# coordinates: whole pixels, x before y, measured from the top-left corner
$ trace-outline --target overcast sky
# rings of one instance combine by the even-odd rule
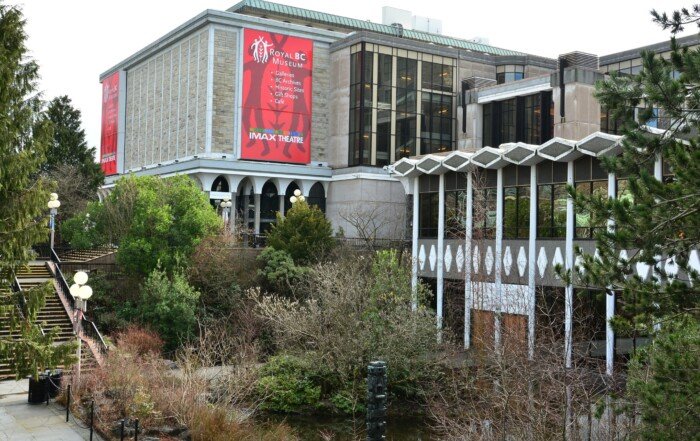
[[[381,7],[385,5],[411,10],[414,14],[443,20],[443,34],[463,38],[483,37],[488,39],[491,45],[549,57],[576,50],[602,55],[667,40],[670,34],[651,22],[650,9],[669,11],[692,4],[678,0],[528,0],[465,1],[365,0],[336,1],[322,0],[287,0],[280,3],[381,23]],[[235,0],[109,0],[5,0],[10,4],[22,4],[27,23],[28,47],[40,66],[41,80],[40,86],[46,99],[66,94],[81,111],[89,145],[99,148],[101,88],[98,75],[205,9],[225,10],[235,4]],[[698,31],[694,28],[685,34]]]

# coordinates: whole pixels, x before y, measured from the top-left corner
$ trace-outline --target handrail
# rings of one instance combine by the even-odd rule
[[[85,323],[81,324],[83,330],[87,336],[100,343],[98,349],[102,355],[106,355],[107,351],[107,345],[98,329],[94,322],[87,319],[88,318],[83,317],[82,321]],[[87,326],[84,326],[86,321]]]
[[[70,289],[68,284],[60,268],[61,263],[60,259],[54,250],[51,250],[51,259],[54,263],[54,266],[56,270],[56,278],[58,282],[59,288],[62,292],[63,296],[68,302],[71,309],[70,313],[73,315],[75,308],[75,300],[71,294],[70,296]]]
[[[58,282],[59,288],[63,297],[68,300],[68,303],[71,309],[70,313],[72,318],[76,314],[74,314],[76,307],[74,298],[70,293],[70,288],[60,268],[61,260],[55,251],[51,249],[51,259],[54,263],[56,278]],[[83,335],[84,334],[99,343],[98,349],[102,355],[106,354],[108,348],[101,334],[94,323],[83,316],[82,321],[76,325]],[[84,326],[86,321],[88,326]]]

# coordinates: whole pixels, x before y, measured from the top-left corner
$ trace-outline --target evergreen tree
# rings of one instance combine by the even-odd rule
[[[302,200],[295,202],[284,218],[278,212],[276,224],[273,224],[268,234],[267,241],[268,246],[288,253],[296,265],[307,265],[321,260],[327,252],[333,248],[334,242],[332,235],[332,226],[318,207],[309,205],[306,201]]]
[[[33,324],[37,311],[44,304],[45,288],[39,288],[28,293],[28,300],[25,307],[19,307],[16,297],[9,292],[10,282],[15,269],[24,264],[31,258],[31,246],[48,238],[46,203],[49,199],[49,188],[39,175],[39,170],[44,160],[44,154],[52,136],[51,123],[41,112],[40,96],[36,91],[36,82],[38,78],[38,67],[36,63],[28,59],[25,43],[24,20],[20,9],[0,3],[0,34],[2,41],[0,45],[0,291],[0,323],[4,325],[9,322],[13,337],[0,336],[0,359],[7,359],[18,378],[41,369],[70,361],[70,346],[52,346],[52,336],[43,336],[38,327]]]
[[[598,84],[597,97],[621,124],[623,137],[621,156],[604,159],[604,168],[628,179],[628,195],[614,199],[587,197],[573,192],[578,206],[601,218],[611,218],[615,224],[614,232],[600,232],[596,239],[600,257],[584,256],[583,283],[601,287],[610,287],[620,292],[624,306],[623,314],[616,318],[615,324],[621,332],[627,330],[651,331],[657,322],[687,313],[697,317],[700,312],[700,277],[692,265],[699,258],[696,251],[700,242],[700,122],[697,116],[700,109],[700,49],[681,48],[671,39],[672,54],[668,61],[650,52],[642,52],[643,70],[636,76],[611,75],[609,79]],[[664,169],[671,172],[663,183],[654,177],[654,164],[659,155],[663,160]],[[637,268],[647,268],[648,264],[651,276],[644,280],[637,275]],[[648,126],[656,122],[667,129],[662,135]],[[620,250],[636,250],[625,258],[620,258]],[[635,121],[635,108],[639,109]]]
[[[88,147],[85,137],[85,132],[82,127],[81,112],[73,106],[69,97],[64,95],[53,99],[48,105],[47,114],[49,119],[53,124],[53,139],[49,146],[46,156],[46,161],[42,167],[43,172],[54,170],[60,165],[71,165],[77,167],[80,173],[89,187],[85,190],[95,192],[104,181],[104,174],[99,164],[95,162],[96,151],[94,147]]]
[[[696,397],[700,396],[700,373],[697,368],[697,332],[700,315],[700,276],[698,272],[700,233],[700,50],[680,47],[672,37],[670,58],[665,59],[651,52],[642,52],[643,69],[638,75],[628,76],[614,74],[597,85],[597,99],[610,111],[622,128],[622,155],[604,159],[604,168],[629,181],[624,195],[615,199],[578,194],[570,188],[578,209],[589,210],[594,217],[613,219],[615,228],[597,234],[596,241],[599,257],[582,255],[584,273],[579,273],[580,283],[618,292],[622,305],[611,323],[619,336],[647,334],[654,338],[652,345],[634,355],[628,392],[641,411],[643,424],[640,428],[644,439],[687,439],[682,433],[697,434],[700,426]],[[651,11],[655,21],[674,34],[686,25],[700,20],[700,7],[678,11],[670,16]],[[665,179],[657,180],[654,171],[659,156],[663,162]],[[638,276],[638,269],[649,270],[648,278]],[[649,127],[656,126],[666,130],[662,132]]]

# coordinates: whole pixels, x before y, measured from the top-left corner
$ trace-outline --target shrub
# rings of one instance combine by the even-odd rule
[[[212,385],[203,375],[199,374],[187,360],[181,360],[181,369],[175,372],[169,369],[162,359],[151,351],[143,352],[142,347],[134,351],[135,342],[145,335],[142,329],[132,328],[119,335],[116,350],[108,352],[105,365],[82,373],[79,384],[74,376],[72,391],[72,408],[75,415],[82,415],[84,422],[89,419],[90,400],[95,401],[95,422],[98,430],[107,434],[121,418],[132,420],[138,416],[143,432],[166,426],[186,426],[193,440],[222,441],[236,439],[272,441],[298,439],[286,425],[259,426],[248,420],[231,405],[237,403],[248,409],[254,409],[257,403],[241,403],[236,392],[216,398],[207,393],[207,389],[222,390],[220,386]],[[239,377],[230,379],[235,382]],[[163,439],[172,439],[164,435]]]
[[[257,259],[264,267],[258,271],[258,276],[263,287],[267,290],[283,294],[291,290],[308,272],[308,268],[295,265],[294,261],[288,252],[281,250],[277,250],[269,245],[260,254]]]
[[[163,340],[155,332],[133,325],[131,325],[123,331],[117,334],[116,339],[118,347],[123,351],[129,354],[139,357],[152,356],[160,354],[163,346]]]
[[[380,359],[387,362],[391,392],[404,397],[412,397],[420,394],[423,381],[434,374],[433,370],[439,362],[443,347],[437,342],[434,313],[421,303],[416,311],[412,311],[410,270],[397,261],[395,252],[381,252],[371,259],[354,257],[313,267],[303,283],[307,296],[302,302],[274,295],[262,296],[250,295],[257,300],[256,312],[272,326],[277,344],[282,351],[300,357],[313,366],[323,366],[329,373],[318,380],[333,379],[323,390],[330,397],[343,390],[349,402],[363,402],[366,367],[370,361]],[[429,290],[420,284],[418,297],[425,299]],[[340,403],[341,397],[336,397],[336,402]],[[449,340],[445,329],[445,341]]]
[[[232,236],[224,232],[207,238],[197,245],[189,260],[187,271],[188,281],[202,293],[201,301],[207,313],[217,317],[226,316],[242,308],[243,291],[253,286],[256,280],[256,270],[259,266],[256,260],[258,250],[252,249],[242,249]]]
[[[333,233],[331,224],[317,206],[310,206],[304,201],[299,201],[294,204],[284,217],[278,215],[276,224],[273,224],[267,238],[268,245],[278,250],[286,251],[297,265],[306,265],[310,263],[319,261],[334,245]]]
[[[263,408],[274,411],[285,412],[299,412],[308,407],[316,407],[320,405],[321,393],[321,386],[314,381],[316,375],[310,363],[301,358],[285,355],[271,357],[261,370],[261,377],[257,383],[258,393],[264,398]]]
[[[140,299],[136,305],[126,310],[126,313],[133,316],[145,325],[150,327],[160,335],[166,343],[165,350],[173,350],[181,343],[193,336],[197,321],[196,311],[200,293],[188,284],[185,277],[181,274],[176,272],[170,279],[164,271],[157,268],[151,272],[141,288]]]

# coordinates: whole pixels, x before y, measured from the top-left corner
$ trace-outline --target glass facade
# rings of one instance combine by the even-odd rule
[[[524,79],[525,78],[523,65],[502,65],[497,67],[497,75],[496,73],[497,84],[502,84],[515,81]]]
[[[538,184],[537,193],[538,200],[537,227],[537,238],[564,238],[566,234],[566,211],[567,193],[566,189],[567,167],[567,163],[546,161],[537,165],[537,180]]]
[[[496,147],[503,143],[514,142],[524,142],[530,144],[542,144],[553,137],[553,107],[551,90],[536,94],[487,103],[483,105],[483,146],[492,146]]]
[[[504,239],[527,239],[529,235],[530,193],[530,167],[510,165],[504,168],[503,173],[504,188],[503,195],[504,218],[503,233]]]
[[[384,166],[406,157],[429,153],[454,150],[454,82],[455,60],[447,58],[381,46],[368,43],[360,43],[351,48],[349,151],[349,166],[360,165]]]
[[[574,173],[575,187],[578,192],[585,195],[598,197],[604,199],[608,197],[608,187],[607,174],[602,168],[599,159],[586,156],[578,159],[574,163]],[[607,228],[607,219],[603,218],[596,218],[593,213],[586,210],[578,210],[575,213],[576,222],[575,229],[575,238],[588,239],[594,238],[596,232]]]

